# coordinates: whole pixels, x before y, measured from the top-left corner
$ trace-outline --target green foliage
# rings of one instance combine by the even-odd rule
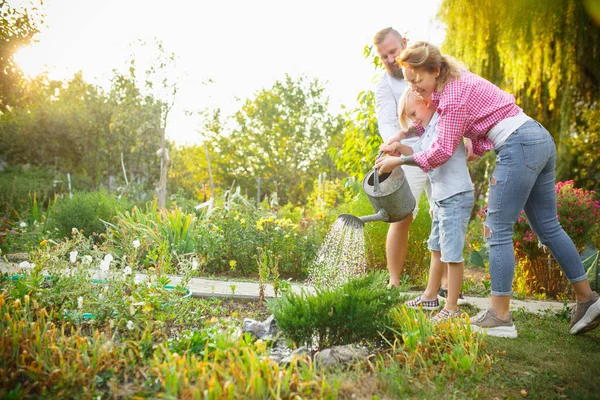
[[[160,211],[155,201],[147,204],[144,209],[135,207],[131,210],[119,213],[107,232],[108,244],[116,254],[128,254],[132,263],[139,262],[147,267],[154,266],[164,272],[177,268],[177,261],[180,256],[193,255],[197,258],[199,274],[212,273],[223,273],[236,276],[256,276],[258,272],[256,261],[259,249],[267,250],[280,259],[277,272],[286,277],[302,277],[315,256],[321,238],[287,218],[279,218],[274,213],[242,204],[232,203],[226,208],[216,208],[208,215],[182,212],[178,207],[171,210]],[[170,265],[173,260],[176,264]]]
[[[374,161],[379,151],[379,147],[382,142],[379,132],[376,115],[376,106],[375,95],[373,91],[369,90],[360,92],[357,97],[357,106],[345,114],[345,124],[342,133],[342,143],[329,149],[329,153],[335,162],[338,169],[344,172],[355,180],[361,180],[374,165]],[[383,66],[379,57],[374,50],[372,45],[366,45],[363,50],[363,56],[371,63],[378,74],[383,72]]]
[[[584,267],[586,270],[587,276],[590,283],[591,288],[596,291],[600,290],[600,267],[599,269],[600,263],[599,261],[600,257],[600,252],[596,251],[595,253],[586,258],[583,262]]]
[[[341,121],[328,113],[327,109],[328,101],[324,96],[324,89],[318,80],[307,81],[304,77],[294,79],[286,75],[284,80],[275,82],[271,88],[259,90],[254,99],[247,99],[233,117],[234,125],[233,131],[226,135],[222,133],[214,133],[208,138],[214,142],[220,156],[215,161],[223,183],[228,186],[234,181],[243,188],[248,188],[250,198],[256,196],[257,186],[256,179],[261,178],[261,195],[276,192],[282,204],[289,202],[295,204],[304,202],[306,194],[310,192],[313,179],[319,172],[326,171],[331,178],[336,171],[327,159],[326,150],[334,138],[339,134]]]
[[[274,315],[278,325],[286,335],[297,344],[311,347],[315,345],[320,349],[330,346],[354,343],[378,338],[380,333],[385,331],[388,320],[387,314],[392,306],[397,303],[398,293],[396,289],[386,287],[386,273],[379,272],[353,280],[335,289],[324,288],[316,290],[314,294],[304,292],[300,294],[289,292],[285,294],[280,298],[270,300],[268,304],[269,309]]]
[[[358,103],[357,107],[347,114],[345,119],[346,121],[342,132],[343,138],[341,146],[330,148],[329,153],[335,162],[337,168],[352,177],[358,180],[362,179],[374,165],[374,161],[379,151],[379,147],[382,142],[378,129],[375,107],[375,96],[373,91],[362,91],[357,98]]]
[[[38,207],[46,208],[53,199],[56,194],[63,193],[66,188],[65,176],[60,176],[60,182],[55,182],[56,178],[55,172],[47,168],[40,168],[32,167],[28,168],[18,167],[13,167],[0,172],[0,214],[12,219],[23,219],[28,217],[32,203],[32,199],[35,194]]]
[[[136,284],[130,276],[116,275],[105,283],[94,283],[85,277],[87,269],[75,262],[73,276],[47,279],[42,276],[22,276],[15,281],[3,274],[0,279],[0,330],[11,333],[0,336],[0,391],[0,397],[8,398],[9,394],[27,398],[108,398],[120,393],[124,383],[132,393],[149,398],[174,398],[206,396],[210,398],[267,398],[272,394],[278,398],[315,398],[336,397],[336,380],[326,380],[305,357],[294,359],[290,365],[281,367],[268,359],[268,349],[264,343],[251,341],[248,336],[240,337],[230,319],[222,319],[229,324],[225,329],[216,320],[204,327],[203,318],[215,315],[214,303],[206,303],[193,299],[184,299],[175,291],[164,291],[162,276],[149,283]],[[82,311],[96,308],[97,318],[87,319]],[[59,250],[70,250],[68,246]]]
[[[44,74],[27,81],[22,104],[0,115],[0,157],[7,161],[9,165],[30,164],[42,166],[51,166],[64,173],[69,172],[73,177],[73,188],[80,190],[87,189],[87,186],[98,187],[112,176],[120,179],[123,175],[121,157],[126,168],[129,181],[145,182],[149,189],[153,180],[157,179],[159,165],[156,155],[160,142],[157,128],[161,110],[156,100],[142,94],[136,83],[135,70],[132,66],[128,74],[115,73],[111,89],[107,92],[98,86],[85,82],[81,73],[64,82],[51,80]]]
[[[199,200],[203,202],[208,200],[213,195],[210,191],[210,186],[205,149],[201,146],[194,145],[192,146],[178,146],[173,148],[170,153],[169,186],[182,190],[187,197]],[[213,154],[212,158],[215,159],[217,155]],[[213,179],[219,179],[219,177],[213,177]]]
[[[414,398],[427,391],[423,398],[441,397],[429,393],[443,386],[445,394],[452,382],[480,384],[492,365],[492,359],[484,350],[484,336],[473,333],[469,323],[458,319],[435,325],[421,310],[415,310],[404,307],[393,308],[390,314],[390,328],[394,333],[395,338],[391,346],[391,350],[378,356],[375,363],[381,382],[393,398]]]
[[[582,99],[574,104],[574,120],[569,129],[569,135],[568,139],[564,145],[564,150],[561,154],[557,167],[557,173],[559,176],[572,178],[575,182],[575,186],[600,192],[600,167],[597,161],[598,150],[600,147],[600,100],[590,103]]]
[[[12,6],[5,0],[0,1],[0,34],[0,73],[3,77],[0,80],[0,113],[6,112],[8,108],[13,106],[21,101],[21,86],[23,82],[23,73],[15,62],[14,57],[15,53],[21,48],[28,46],[34,42],[39,31],[38,24],[44,22],[40,20],[41,16],[34,2],[30,4],[34,7],[28,8],[16,8]]]
[[[546,247],[539,244],[539,240],[531,229],[524,213],[522,213],[517,220],[514,230],[515,253],[522,271],[515,284],[525,289],[529,293],[544,293],[549,296],[553,297],[565,295],[570,286],[558,265]],[[560,224],[573,241],[580,253],[593,237],[596,242],[600,231],[600,204],[596,198],[595,192],[574,187],[573,181],[556,183],[557,214]]]
[[[88,237],[94,233],[99,234],[106,232],[106,227],[103,221],[109,221],[120,211],[127,209],[129,206],[127,202],[118,198],[112,194],[104,190],[93,192],[75,192],[72,199],[65,197],[57,201],[49,212],[48,227],[51,230],[57,228],[59,237],[66,237],[70,235],[73,228],[80,230]]]
[[[473,71],[515,95],[517,101],[527,114],[535,118],[548,128],[558,145],[560,162],[557,173],[560,180],[576,179],[579,186],[598,189],[598,179],[592,179],[597,169],[592,158],[586,156],[589,152],[593,154],[598,135],[598,111],[595,105],[599,98],[600,87],[600,26],[593,23],[584,5],[584,0],[520,0],[516,1],[468,0],[443,0],[438,16],[447,28],[443,50],[466,64]]]
[[[286,218],[280,218],[272,213],[262,211],[251,208],[239,208],[229,211],[222,209],[215,211],[205,220],[197,234],[197,251],[204,261],[206,272],[232,272],[236,271],[245,275],[258,274],[256,260],[257,248],[267,249],[276,255],[281,257],[278,264],[279,272],[282,276],[299,278],[305,275],[309,265],[314,259],[320,243],[320,238]],[[231,270],[230,263],[233,259],[236,263],[235,271]]]

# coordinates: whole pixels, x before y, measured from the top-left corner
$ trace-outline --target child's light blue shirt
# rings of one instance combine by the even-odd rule
[[[464,143],[461,141],[453,156],[444,164],[428,172],[431,183],[433,201],[440,201],[459,193],[470,191],[474,190],[466,162],[466,153]],[[439,118],[437,111],[432,117],[428,125],[418,141],[412,146],[415,153],[427,150],[438,137],[437,125]]]

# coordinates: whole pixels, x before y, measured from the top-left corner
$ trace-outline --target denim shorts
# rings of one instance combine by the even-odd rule
[[[441,251],[441,262],[456,263],[464,262],[463,253],[465,242],[465,236],[474,202],[474,191],[467,191],[452,196],[434,203],[433,214],[432,227],[428,243],[429,251]]]

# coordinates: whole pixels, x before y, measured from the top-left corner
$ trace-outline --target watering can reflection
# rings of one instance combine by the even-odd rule
[[[375,214],[359,217],[349,214],[343,214],[338,217],[346,224],[358,228],[362,228],[366,222],[382,221],[390,223],[400,221],[411,215],[416,205],[416,201],[410,188],[404,172],[402,168],[399,166],[394,168],[391,172],[380,175],[377,169],[374,169],[367,174],[363,180],[362,186],[375,210]]]

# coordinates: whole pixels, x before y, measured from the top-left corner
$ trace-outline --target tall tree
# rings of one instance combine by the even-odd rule
[[[0,113],[7,111],[8,107],[16,104],[21,96],[20,89],[22,78],[22,73],[19,67],[14,63],[14,56],[17,50],[32,43],[39,32],[38,27],[38,23],[43,23],[41,16],[37,7],[17,9],[10,6],[6,0],[0,0]]]
[[[247,99],[233,118],[234,129],[228,134],[213,135],[216,150],[219,154],[216,162],[218,166],[217,173],[222,174],[228,182],[236,181],[238,185],[249,189],[252,196],[256,194],[257,179],[261,178],[261,193],[268,194],[276,192],[281,202],[301,203],[305,201],[305,194],[310,192],[315,177],[324,170],[333,166],[323,164],[330,141],[341,132],[341,120],[327,112],[328,100],[324,95],[324,88],[318,80],[309,81],[304,77],[294,79],[287,75],[284,80],[275,82],[271,88],[260,90],[254,99]]]
[[[600,29],[591,19],[585,6],[590,1],[580,0],[443,0],[438,17],[448,26],[443,51],[454,56],[464,63],[473,71],[514,94],[520,106],[531,116],[537,119],[549,129],[559,147],[559,162],[558,175],[561,179],[574,178],[579,186],[600,189],[600,169],[593,157],[580,157],[582,149],[598,149],[598,125],[593,123],[600,117],[597,106],[600,96]],[[588,108],[597,111],[587,112]]]

